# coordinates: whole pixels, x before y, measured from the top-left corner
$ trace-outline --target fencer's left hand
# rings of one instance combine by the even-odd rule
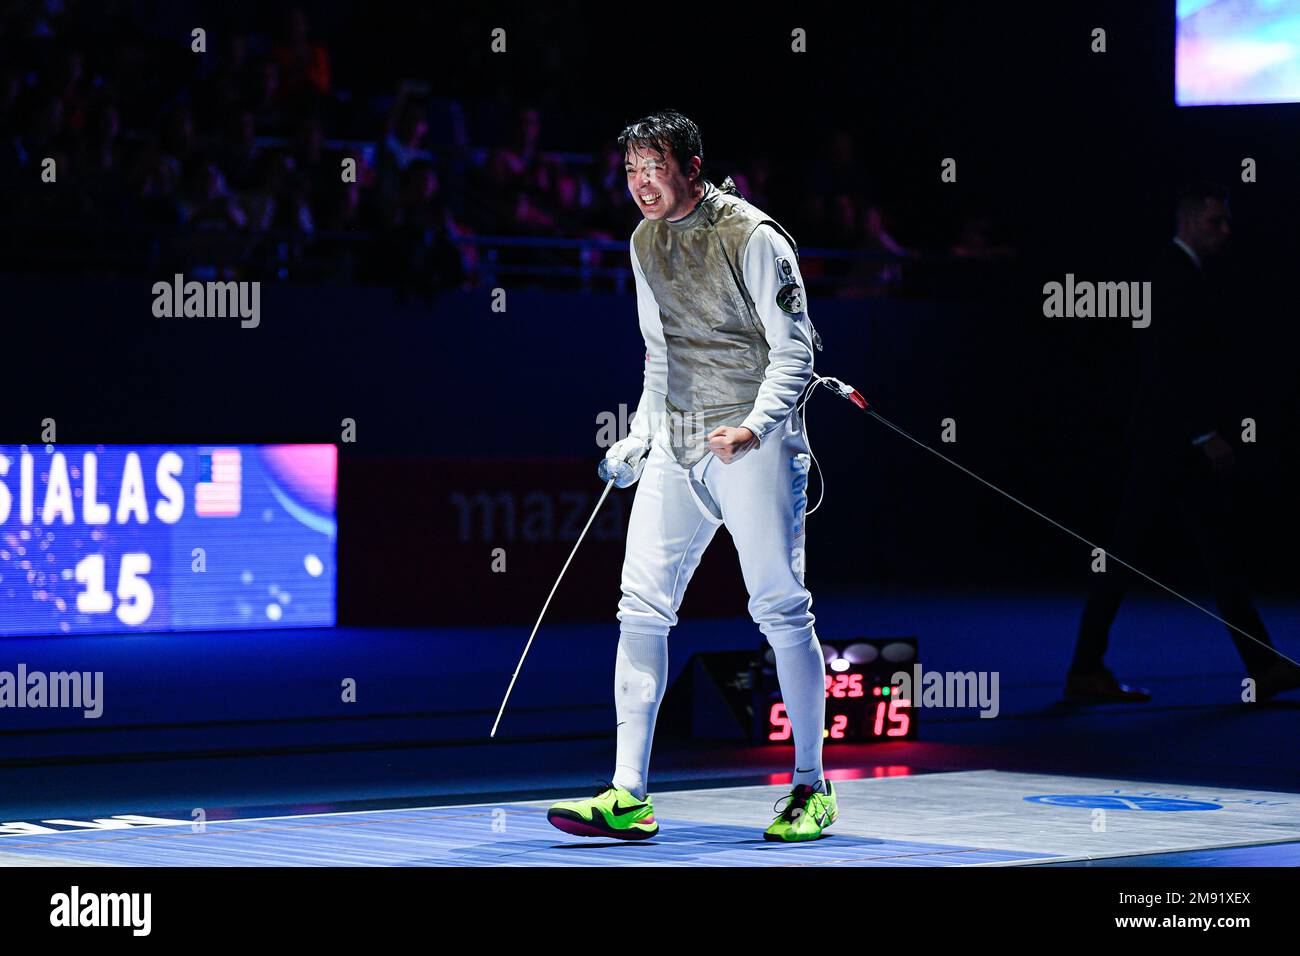
[[[758,438],[746,427],[737,427],[719,426],[707,435],[710,451],[726,465],[739,459],[750,450],[758,446]]]

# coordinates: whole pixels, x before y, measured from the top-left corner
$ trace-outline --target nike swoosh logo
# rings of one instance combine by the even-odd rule
[[[611,811],[615,816],[622,816],[644,808],[647,804],[636,804],[626,807],[621,806],[616,802]]]

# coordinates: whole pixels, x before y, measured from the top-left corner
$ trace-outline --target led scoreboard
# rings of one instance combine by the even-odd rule
[[[336,564],[335,558],[337,449],[332,445],[95,446],[0,446],[0,636],[52,634],[322,626],[335,624]]]
[[[912,701],[902,696],[892,682],[894,674],[900,671],[910,672],[917,655],[915,638],[861,638],[835,644],[821,643],[828,665],[825,679],[826,721],[824,736],[827,742],[916,739],[917,725]],[[773,655],[769,649],[756,664],[753,682],[755,731],[757,739],[772,743],[791,742],[792,736],[791,723],[781,699]]]

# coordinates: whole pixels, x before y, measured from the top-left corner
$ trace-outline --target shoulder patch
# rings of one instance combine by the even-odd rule
[[[784,256],[777,256],[776,261],[776,268],[779,281],[781,285],[776,295],[776,304],[786,313],[796,315],[804,313],[804,298],[802,289],[796,280],[794,268],[789,258]]]

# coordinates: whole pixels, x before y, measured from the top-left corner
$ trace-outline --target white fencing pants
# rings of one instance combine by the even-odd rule
[[[804,525],[810,457],[806,440],[793,415],[760,446],[727,465],[710,453],[689,469],[681,467],[659,441],[654,442],[639,482],[629,523],[618,615],[621,633],[615,671],[615,700],[618,719],[616,766],[612,781],[644,799],[655,720],[667,677],[667,639],[688,584],[717,528],[725,523],[735,543],[749,597],[748,611],[775,652],[784,703],[791,718],[795,749],[795,783],[813,783],[822,776],[821,753],[824,723],[825,665],[814,628],[810,594],[804,585]]]
[[[688,469],[680,467],[659,441],[654,442],[638,485],[630,518],[622,576],[622,595],[617,616],[623,633],[665,636],[677,622],[677,613],[690,579],[718,528],[725,524],[734,542],[749,595],[748,612],[772,646],[804,644],[813,633],[812,597],[804,585],[805,549],[804,517],[806,509],[810,454],[795,414],[759,446],[727,465],[710,453]]]

